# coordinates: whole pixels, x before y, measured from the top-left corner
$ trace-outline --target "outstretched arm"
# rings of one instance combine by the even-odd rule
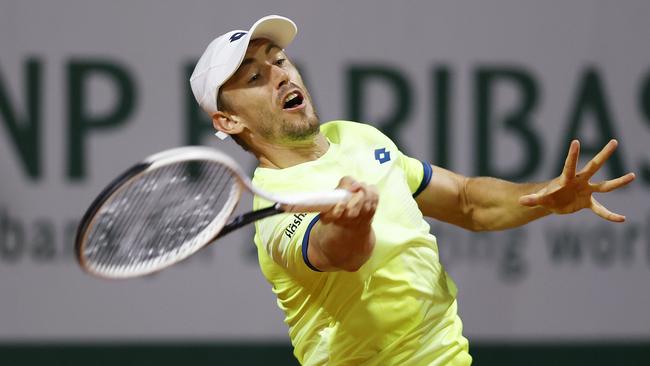
[[[605,219],[615,222],[623,222],[626,218],[619,214],[613,213],[603,206],[593,197],[593,193],[602,193],[612,191],[628,184],[636,178],[633,172],[615,179],[598,183],[589,182],[595,173],[601,168],[617,147],[617,142],[612,139],[581,171],[576,173],[579,153],[579,142],[575,139],[571,144],[562,174],[553,180],[541,183],[521,184],[485,177],[468,178],[438,167],[433,167],[433,178],[427,187],[416,199],[421,210],[427,216],[475,231],[508,229],[522,225],[551,213],[562,214],[572,213],[587,207]]]

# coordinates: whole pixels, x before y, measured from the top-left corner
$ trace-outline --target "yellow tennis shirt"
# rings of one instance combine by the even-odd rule
[[[272,286],[280,307],[285,313],[295,355],[302,365],[469,365],[468,342],[462,335],[462,324],[457,314],[456,287],[440,264],[436,241],[414,198],[431,180],[431,167],[400,152],[392,141],[375,128],[364,124],[342,121],[334,121],[321,125],[321,131],[330,143],[328,151],[318,159],[283,169],[256,168],[252,184],[267,191],[281,193],[333,190],[343,176],[350,176],[359,181],[376,186],[379,192],[379,201],[372,225],[376,235],[376,243],[371,258],[356,272],[320,272],[309,263],[307,253],[309,232],[320,216],[315,213],[281,214],[257,222],[255,239],[261,270]],[[254,209],[260,209],[272,204],[255,196]]]

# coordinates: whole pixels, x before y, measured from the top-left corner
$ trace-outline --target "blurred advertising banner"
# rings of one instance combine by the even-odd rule
[[[534,1],[444,1],[405,5],[397,2],[375,1],[297,3],[289,1],[259,4],[252,1],[217,4],[212,1],[23,1],[0,3],[0,340],[222,339],[287,340],[287,331],[270,287],[258,269],[251,228],[230,235],[185,262],[149,278],[106,282],[80,272],[71,253],[76,224],[95,195],[120,171],[153,152],[180,145],[202,144],[225,150],[252,172],[255,161],[231,141],[220,143],[190,93],[188,79],[196,59],[213,38],[231,29],[246,29],[265,14],[280,14],[292,18],[300,28],[297,38],[286,52],[299,65],[322,120],[349,119],[373,124],[392,137],[405,153],[467,175],[491,175],[522,182],[547,180],[560,173],[571,138],[581,138],[583,157],[592,156],[612,137],[621,145],[597,178],[607,180],[633,170],[639,178],[629,187],[602,197],[602,204],[628,217],[625,224],[611,224],[586,211],[572,216],[550,217],[511,231],[476,234],[431,221],[432,233],[437,236],[443,262],[459,286],[460,313],[470,340],[621,340],[650,338],[650,22],[650,4],[646,1],[604,2],[582,0],[563,4]],[[251,208],[250,198],[241,210]]]

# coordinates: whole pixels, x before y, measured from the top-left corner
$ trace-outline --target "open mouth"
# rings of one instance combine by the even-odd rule
[[[288,93],[285,97],[283,101],[283,109],[288,110],[296,108],[302,105],[303,104],[304,98],[301,93],[297,91],[293,91],[293,92]]]

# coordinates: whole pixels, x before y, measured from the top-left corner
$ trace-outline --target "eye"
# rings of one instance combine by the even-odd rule
[[[281,66],[285,63],[286,59],[282,58],[278,59],[275,63],[277,66]]]
[[[257,74],[253,74],[250,78],[248,82],[251,83],[252,83],[258,80],[260,76],[260,75],[256,73]]]

